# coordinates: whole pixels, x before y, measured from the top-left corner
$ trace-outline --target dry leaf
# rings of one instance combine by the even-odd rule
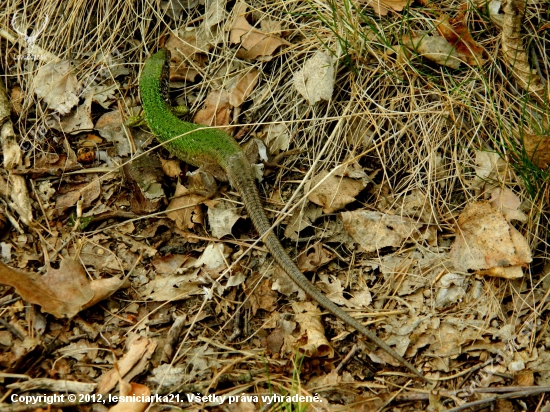
[[[189,260],[189,256],[185,255],[177,254],[170,254],[163,256],[156,254],[153,258],[151,263],[152,263],[156,273],[159,274],[168,274],[175,273],[185,262]]]
[[[167,211],[166,215],[169,219],[173,220],[178,228],[185,231],[192,229],[197,225],[203,224],[204,218],[200,204],[205,200],[205,197],[190,192],[182,185],[178,181],[174,195],[174,196],[167,207]]]
[[[515,193],[508,188],[501,189],[497,187],[492,189],[490,193],[491,195],[490,203],[493,208],[501,212],[509,222],[513,220],[518,220],[522,222],[526,222],[527,218],[523,212],[518,209],[521,205],[521,201]]]
[[[521,32],[523,16],[525,4],[524,0],[506,0],[502,2],[502,9],[504,13],[502,36],[502,50],[505,62],[511,70],[512,74],[518,81],[521,87],[529,92],[540,102],[545,105],[548,103],[545,98],[549,93],[549,89],[545,90],[545,87],[539,75],[531,67],[527,53],[524,49]],[[547,81],[547,88],[549,83]]]
[[[251,26],[246,19],[246,15],[248,6],[245,2],[240,2],[234,6],[234,14],[237,16],[233,22],[230,31],[230,43],[241,43],[241,47],[237,52],[237,57],[245,59],[256,59],[269,60],[274,51],[280,46],[287,43],[278,37],[263,32]]]
[[[201,274],[199,269],[195,269],[190,274],[163,276],[159,275],[154,279],[148,282],[145,288],[141,292],[141,296],[148,301],[162,302],[186,299],[194,295],[202,294],[204,285],[209,284]]]
[[[483,48],[479,44],[474,41],[468,28],[464,26],[461,21],[463,16],[451,19],[448,15],[444,14],[435,21],[438,23],[437,29],[440,34],[453,46],[458,53],[458,56],[465,62],[470,65],[477,66],[481,66],[485,61],[483,58]]]
[[[256,286],[257,279],[252,279],[250,276],[246,281],[247,287],[243,289],[247,295],[247,298],[252,310],[252,315],[255,316],[259,308],[272,313],[277,307],[278,295],[276,291],[272,290],[271,279],[264,279],[260,281],[259,285]]]
[[[292,305],[295,313],[295,320],[300,326],[301,335],[295,343],[305,355],[309,357],[320,357],[325,356],[331,359],[334,355],[334,351],[327,339],[324,332],[324,328],[321,321],[321,312],[315,305],[310,302],[297,302]]]
[[[102,394],[108,393],[115,387],[117,382],[122,378],[127,377],[131,374],[135,376],[138,373],[142,373],[154,351],[157,345],[154,341],[144,337],[138,336],[134,336],[128,344],[128,351],[123,357],[116,362],[116,369],[115,367],[101,376],[98,381],[97,393]]]
[[[170,81],[181,81],[185,80],[193,82],[200,73],[197,69],[201,69],[206,66],[207,60],[206,56],[197,44],[197,36],[194,30],[190,32],[186,32],[184,36],[178,37],[172,34],[165,43],[165,47],[170,50],[171,54],[170,69]]]
[[[403,36],[403,44],[411,50],[416,52],[421,56],[426,58],[438,64],[456,69],[460,68],[461,61],[455,48],[444,38],[440,36],[430,36],[427,35],[410,38]]]
[[[318,206],[308,203],[305,208],[298,208],[294,211],[291,219],[284,232],[284,236],[292,240],[297,240],[301,231],[307,228],[312,226],[316,219],[322,215],[322,210]]]
[[[320,182],[324,181],[308,195],[308,200],[323,207],[323,213],[332,213],[341,209],[351,202],[355,201],[355,196],[361,192],[367,186],[362,180],[358,180],[346,177],[340,177],[333,174],[325,179],[329,172],[327,171],[322,171],[306,184],[304,190],[308,192]]]
[[[534,134],[524,133],[523,138],[523,142],[526,153],[532,162],[540,168],[542,169],[546,169],[550,163],[550,138],[546,136]]]
[[[127,282],[115,277],[90,281],[87,276],[85,271],[81,264],[70,259],[63,259],[58,270],[49,266],[46,274],[42,276],[38,273],[22,272],[9,267],[0,262],[0,283],[6,284],[15,287],[17,291],[25,301],[42,306],[43,311],[51,314],[58,318],[72,318],[79,312],[106,298],[122,287],[127,285]]]
[[[286,296],[289,296],[294,293],[297,293],[298,300],[305,300],[306,296],[305,292],[299,287],[296,284],[286,273],[279,265],[276,265],[273,271],[273,282],[272,289]]]
[[[497,186],[499,182],[504,182],[512,180],[510,167],[508,163],[501,158],[498,153],[485,151],[476,151],[476,157],[474,170],[477,176],[469,183],[472,188],[481,189],[487,185],[492,186]]]
[[[265,134],[265,144],[269,147],[269,151],[274,154],[277,154],[288,149],[290,145],[290,140],[291,136],[287,127],[284,123],[277,123],[268,125],[264,128]]]
[[[320,267],[331,261],[334,257],[334,254],[324,249],[321,243],[316,243],[314,246],[309,248],[299,255],[297,261],[297,265],[299,269],[303,272],[309,272],[316,271]]]
[[[211,91],[208,95],[204,103],[205,107],[197,112],[194,118],[194,123],[210,126],[221,126],[228,125],[230,121],[230,116],[231,108],[229,102],[229,93],[224,89],[217,91]],[[227,128],[222,128],[221,130],[227,131]]]
[[[244,74],[239,74],[235,80],[234,78],[234,84],[228,88],[229,96],[229,103],[234,107],[240,107],[245,100],[249,97],[257,83],[259,79],[259,72],[257,69],[253,69],[248,72]]]
[[[462,271],[472,270],[477,271],[483,271],[483,274],[509,278],[522,277],[521,267],[526,265],[532,261],[531,252],[526,240],[504,217],[501,213],[491,207],[488,202],[475,202],[467,205],[459,217],[457,227],[457,236],[451,250],[451,259],[455,268]]]
[[[91,182],[68,186],[62,190],[65,191],[56,198],[55,211],[56,216],[63,214],[68,208],[72,207],[82,198],[83,202],[81,207],[86,208],[91,206],[92,202],[98,198],[101,193],[101,187],[97,176],[88,176],[93,179]]]
[[[332,55],[323,51],[317,51],[314,55],[305,62],[303,68],[294,74],[293,84],[297,91],[308,101],[309,105],[313,105],[322,100],[330,100],[333,94],[335,77],[334,70],[334,60]]]
[[[357,243],[367,252],[372,252],[388,246],[397,247],[402,246],[405,241],[419,231],[423,224],[409,218],[395,215],[390,215],[375,211],[358,210],[351,212],[342,212],[341,214],[345,229],[353,239]]]
[[[380,16],[386,16],[391,9],[400,13],[407,4],[412,4],[414,0],[369,0],[364,2],[373,9]]]
[[[120,111],[116,110],[104,114],[98,119],[95,128],[102,137],[109,142],[113,143],[116,149],[116,153],[120,156],[127,156],[133,153],[130,142],[124,129],[124,123]]]
[[[227,268],[227,264],[226,259],[229,255],[225,249],[224,244],[220,243],[217,244],[211,243],[205,249],[203,253],[191,267],[202,268],[207,270],[211,273],[220,273]]]
[[[94,127],[91,115],[92,96],[88,96],[82,104],[77,107],[74,111],[62,118],[60,122],[54,121],[51,125],[52,128],[68,133],[75,134],[84,131],[91,131]]]
[[[232,203],[223,201],[218,201],[214,207],[209,207],[207,212],[210,229],[212,233],[212,236],[219,239],[226,235],[231,235],[232,229],[235,223],[241,218],[237,208]]]
[[[78,104],[79,99],[78,92],[82,86],[73,72],[71,61],[65,60],[55,63],[50,63],[39,68],[34,78],[34,90],[38,97],[43,99],[52,110],[56,111],[62,115],[68,114],[72,108]]]
[[[435,301],[436,307],[439,309],[443,309],[448,306],[455,304],[464,298],[468,284],[464,275],[453,273],[447,273],[440,278],[437,284],[438,289]]]

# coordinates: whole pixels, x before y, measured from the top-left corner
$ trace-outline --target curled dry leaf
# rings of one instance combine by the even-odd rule
[[[451,250],[451,260],[455,268],[462,271],[472,270],[482,274],[499,277],[514,278],[523,276],[521,266],[525,267],[532,261],[531,252],[526,240],[505,218],[500,212],[492,208],[488,202],[475,202],[467,205],[459,217],[457,227],[457,236]]]
[[[319,100],[329,100],[333,95],[335,77],[334,72],[334,63],[332,55],[323,51],[317,51],[313,56],[306,61],[302,69],[294,74],[293,84],[297,91],[307,100],[310,105],[316,104]]]
[[[419,231],[423,224],[409,218],[395,215],[390,215],[375,211],[358,210],[350,212],[342,212],[341,214],[345,229],[353,239],[357,243],[367,252],[372,252],[388,246],[397,247],[401,246],[409,238]]]
[[[241,46],[237,53],[237,58],[250,59],[255,59],[270,60],[272,55],[276,49],[282,45],[287,44],[281,38],[261,31],[255,28],[249,24],[245,16],[247,12],[248,6],[245,2],[238,2],[233,9],[236,16],[230,30],[230,42],[234,44],[240,42]],[[262,22],[262,26],[269,29],[273,29],[274,24],[265,19]]]
[[[285,151],[289,149],[291,136],[287,126],[283,123],[278,123],[276,124],[271,124],[267,125],[264,129],[265,133],[265,144],[268,146],[271,153],[276,154],[280,153],[281,151]]]
[[[448,306],[455,304],[465,296],[467,287],[468,286],[465,275],[453,273],[447,273],[440,278],[437,284],[438,287],[435,301],[437,309],[443,309]]]
[[[244,288],[245,293],[247,293],[247,298],[251,308],[253,317],[257,314],[258,309],[262,309],[268,312],[272,312],[277,309],[278,295],[276,291],[272,290],[272,284],[270,279],[264,279],[259,282],[259,286],[255,284],[259,281],[256,279],[252,280],[250,277],[246,281],[248,287]]]
[[[503,160],[498,153],[485,151],[476,151],[476,157],[474,169],[476,176],[469,184],[473,189],[482,189],[487,186],[493,186],[499,182],[504,182],[514,180],[508,163]]]
[[[301,231],[307,228],[312,226],[316,219],[322,215],[322,210],[317,206],[309,203],[303,208],[299,208],[294,211],[290,221],[285,230],[284,235],[285,237],[293,240],[297,240]]]
[[[38,273],[25,272],[13,269],[0,262],[0,283],[13,286],[25,301],[41,306],[43,311],[51,314],[58,318],[71,318],[81,311],[108,297],[122,287],[128,287],[128,282],[115,277],[105,279],[89,280],[84,269],[81,264],[70,259],[63,259],[59,269],[49,267],[45,276]]]
[[[74,134],[86,131],[91,131],[94,127],[91,115],[92,96],[88,96],[81,105],[77,106],[77,108],[66,116],[63,117],[60,123],[55,122],[52,127],[65,133]]]
[[[292,305],[295,313],[295,320],[300,325],[301,335],[295,343],[303,353],[309,357],[325,357],[332,358],[334,355],[334,351],[327,339],[324,332],[324,328],[321,321],[321,312],[315,305],[310,302],[297,302]]]
[[[116,151],[119,156],[128,156],[133,152],[131,147],[130,142],[124,129],[124,121],[119,110],[111,111],[104,114],[98,119],[95,126],[95,130],[97,130],[101,137],[105,138],[109,142],[113,143],[115,145]]]
[[[72,108],[78,104],[79,99],[78,92],[82,86],[73,72],[71,61],[65,60],[54,63],[50,63],[39,68],[34,79],[34,88],[36,95],[44,100],[51,109],[62,115],[68,114]]]
[[[513,76],[517,79],[521,87],[529,92],[541,103],[546,104],[545,95],[548,96],[549,89],[545,91],[545,87],[539,75],[531,67],[527,53],[524,48],[521,33],[522,22],[525,4],[524,0],[504,0],[502,3],[502,9],[504,13],[502,36],[502,51],[505,63],[509,66]],[[547,81],[547,88],[550,83]]]
[[[86,208],[91,206],[92,202],[98,198],[101,193],[101,187],[97,175],[93,174],[88,177],[93,180],[91,182],[72,185],[62,188],[62,193],[57,197],[55,207],[55,215],[58,216],[64,213],[69,208],[73,206],[81,199],[83,200],[82,208]]]
[[[157,275],[155,279],[148,282],[145,288],[141,291],[141,295],[144,299],[157,302],[174,301],[186,299],[191,296],[203,293],[203,286],[207,284],[206,280],[200,273],[199,268],[182,275],[171,275],[165,276]]]

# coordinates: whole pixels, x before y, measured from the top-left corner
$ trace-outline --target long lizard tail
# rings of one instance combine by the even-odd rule
[[[347,324],[360,332],[416,375],[424,380],[430,382],[417,369],[372,332],[367,329],[330,300],[311,283],[296,266],[285,251],[277,237],[271,230],[271,224],[267,218],[260,200],[256,185],[250,164],[243,154],[231,157],[225,166],[230,183],[243,196],[243,202],[253,223],[275,260],[280,266],[297,285],[328,311],[339,318]]]

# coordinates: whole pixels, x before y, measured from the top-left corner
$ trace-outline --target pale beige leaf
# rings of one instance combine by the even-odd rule
[[[78,92],[82,86],[73,72],[71,61],[65,60],[55,63],[50,63],[39,68],[34,78],[34,90],[38,97],[43,99],[52,110],[56,111],[62,115],[68,114],[73,107],[78,104],[79,99]]]
[[[325,249],[321,243],[316,243],[315,245],[309,248],[299,255],[297,261],[297,265],[299,269],[303,272],[309,272],[316,271],[320,267],[331,261],[334,257],[333,253]]]
[[[270,153],[277,154],[288,149],[290,145],[290,140],[291,136],[287,126],[283,123],[278,123],[276,124],[271,124],[267,125],[264,129],[266,134],[265,140],[265,144],[269,147]]]
[[[415,235],[423,225],[423,224],[408,218],[394,215],[390,215],[375,211],[358,210],[350,212],[342,212],[341,215],[345,228],[352,238],[357,243],[367,252],[372,252],[388,246],[399,247],[409,238]]]
[[[212,236],[219,239],[226,235],[231,235],[232,229],[235,223],[241,218],[237,208],[231,203],[223,201],[219,201],[214,207],[209,207],[207,212],[209,225]]]
[[[499,187],[495,187],[490,192],[491,196],[490,203],[493,209],[500,211],[509,222],[513,220],[518,220],[524,222],[528,219],[523,212],[519,208],[522,202],[516,194],[510,189],[506,187],[502,189]]]
[[[202,294],[202,287],[208,283],[199,273],[197,269],[188,274],[180,275],[171,275],[165,276],[159,275],[153,280],[149,281],[144,289],[140,295],[145,299],[158,302],[173,301],[186,299],[194,295]]]
[[[493,269],[493,272],[485,272],[486,274],[497,273],[502,276],[505,271],[492,268],[501,267],[525,266],[532,261],[531,252],[526,240],[504,217],[501,213],[491,207],[488,202],[475,202],[467,205],[458,219],[457,236],[451,250],[451,259],[455,268],[462,271],[472,270],[477,271]],[[511,269],[513,275],[517,277],[517,269]]]
[[[123,126],[124,122],[119,110],[115,110],[103,114],[97,121],[94,129],[97,130],[101,137],[105,138],[109,142],[113,143],[119,156],[129,156],[133,151],[131,145]]]
[[[80,105],[72,112],[68,115],[63,117],[60,124],[60,128],[64,133],[68,133],[73,134],[85,131],[90,131],[95,127],[92,120],[91,113],[92,95],[89,95],[84,102]]]
[[[317,51],[313,56],[306,61],[302,69],[294,74],[293,84],[297,91],[307,100],[310,105],[314,105],[321,100],[330,100],[333,94],[335,77],[334,70],[334,63],[333,56],[327,52],[323,51]]]

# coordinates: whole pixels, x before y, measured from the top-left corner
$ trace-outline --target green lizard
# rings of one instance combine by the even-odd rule
[[[416,375],[424,380],[429,381],[414,366],[397,353],[383,341],[331,301],[303,275],[285,251],[277,237],[271,230],[271,225],[264,212],[256,186],[252,168],[238,143],[228,134],[216,128],[208,128],[180,120],[171,112],[169,94],[169,72],[170,52],[165,48],[147,58],[139,80],[142,104],[145,114],[145,118],[151,130],[170,152],[185,162],[209,171],[219,180],[228,181],[240,193],[245,207],[253,223],[275,260],[298,286],[325,309],[364,335]]]

